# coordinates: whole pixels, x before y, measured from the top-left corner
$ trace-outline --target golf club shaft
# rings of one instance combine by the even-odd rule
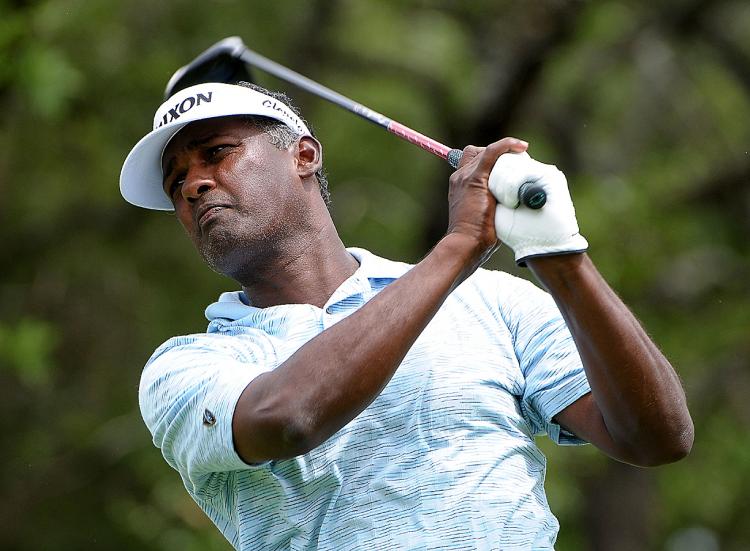
[[[400,123],[399,123],[316,82],[255,52],[245,47],[240,58],[246,63],[257,68],[344,108],[386,129],[390,132],[448,161],[456,169],[463,152],[451,148]]]
[[[342,95],[306,77],[255,52],[244,46],[239,58],[244,62],[252,67],[256,67],[278,78],[325,99],[353,113],[386,129],[393,134],[402,138],[437,156],[446,160],[453,168],[457,168],[463,154],[462,150],[449,147]],[[543,187],[533,182],[527,182],[520,187],[518,196],[519,202],[532,209],[540,209],[546,202],[546,193]]]

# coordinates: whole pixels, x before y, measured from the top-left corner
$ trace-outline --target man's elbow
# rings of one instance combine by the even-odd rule
[[[647,446],[642,446],[640,452],[633,457],[631,463],[637,466],[644,467],[653,467],[676,462],[688,456],[692,449],[694,441],[694,427],[691,419],[689,417],[680,427],[666,435],[662,435],[657,443]]]
[[[325,439],[321,435],[320,424],[312,408],[305,408],[295,405],[295,398],[281,392],[269,392],[262,385],[265,374],[260,376],[248,385],[238,400],[233,416],[232,429],[235,449],[240,457],[247,463],[260,463],[266,461],[289,459],[307,453],[316,447]]]
[[[285,459],[302,455],[311,451],[316,447],[321,444],[324,439],[314,429],[310,422],[302,422],[296,420],[288,420],[280,427],[279,434],[279,454]]]
[[[302,422],[298,419],[268,415],[252,414],[248,412],[235,413],[233,427],[233,436],[236,450],[238,454],[246,463],[258,463],[271,460],[285,460],[307,453],[320,444],[320,438],[312,429],[309,423]]]

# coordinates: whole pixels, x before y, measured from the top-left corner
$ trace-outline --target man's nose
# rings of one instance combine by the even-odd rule
[[[215,188],[216,184],[212,173],[206,166],[194,165],[190,167],[187,173],[181,190],[184,198],[190,203],[194,202],[202,195]]]

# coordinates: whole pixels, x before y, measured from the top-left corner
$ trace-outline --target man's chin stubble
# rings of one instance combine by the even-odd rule
[[[199,254],[210,268],[221,275],[227,276],[245,285],[255,279],[259,271],[262,272],[267,262],[275,256],[274,248],[268,246],[268,239],[255,239],[252,243],[244,242],[242,238],[238,236],[219,231],[212,231],[210,239],[206,238],[200,242],[198,249]]]

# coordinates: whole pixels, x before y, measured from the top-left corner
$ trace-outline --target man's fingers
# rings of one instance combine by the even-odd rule
[[[505,153],[512,152],[520,153],[525,151],[528,147],[528,143],[522,140],[510,137],[507,137],[485,147],[479,147],[471,145],[467,146],[463,149],[463,155],[457,169],[463,168],[473,162],[475,170],[489,172],[494,165],[498,157]]]
[[[526,151],[528,147],[528,143],[522,140],[508,137],[493,143],[486,147],[479,157],[476,170],[489,174],[495,163],[502,154],[510,152],[519,153]]]
[[[484,148],[471,145],[467,145],[463,150],[463,154],[457,168],[461,168],[470,162],[484,150]]]

